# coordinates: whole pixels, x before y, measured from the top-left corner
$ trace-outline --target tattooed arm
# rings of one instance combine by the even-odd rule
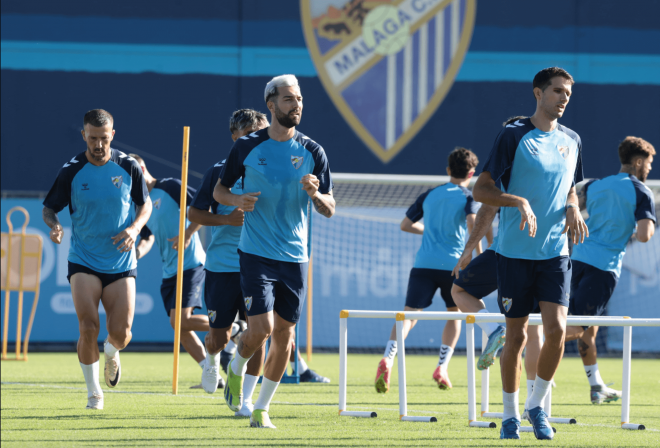
[[[42,217],[47,226],[51,229],[49,236],[54,243],[59,244],[61,243],[63,235],[63,229],[60,223],[57,215],[54,210],[47,207],[44,207],[42,211]]]
[[[307,192],[311,199],[317,212],[326,217],[329,218],[333,216],[335,212],[335,202],[332,191],[326,194],[322,194],[318,192],[320,182],[316,176],[312,174],[308,174],[303,177],[300,182],[303,186],[302,188]]]

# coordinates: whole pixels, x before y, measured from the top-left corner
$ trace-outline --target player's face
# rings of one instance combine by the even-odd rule
[[[545,90],[541,92],[540,107],[547,115],[553,119],[558,119],[562,116],[569,101],[572,93],[572,86],[569,80],[561,76],[557,76],[551,79],[551,83]]]
[[[653,155],[649,155],[646,159],[638,159],[641,165],[637,169],[637,173],[636,177],[642,182],[645,182],[652,168],[653,159]]]
[[[279,124],[287,128],[291,128],[300,124],[303,106],[302,97],[299,86],[292,86],[290,87],[279,87],[278,90],[279,94],[276,101],[273,104],[273,112]]]
[[[99,127],[95,127],[88,123],[84,127],[82,134],[83,138],[87,144],[87,153],[92,159],[98,162],[106,162],[110,157],[110,144],[113,139],[114,135],[113,123],[106,124],[105,126]]]
[[[259,124],[256,129],[249,127],[244,128],[246,129],[241,130],[237,130],[232,133],[232,140],[235,142],[237,139],[256,131],[261,130],[268,127],[269,125],[268,121],[267,120],[263,120],[259,122]]]

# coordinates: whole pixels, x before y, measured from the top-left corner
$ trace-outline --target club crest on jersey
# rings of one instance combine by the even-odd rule
[[[244,300],[247,312],[248,311],[251,309],[252,301],[253,303],[252,296],[248,296],[250,297],[245,297]]]
[[[214,323],[216,319],[217,315],[217,312],[214,310],[208,310],[208,317],[212,324],[213,323]]]
[[[120,189],[123,184],[123,176],[119,175],[120,176],[112,176],[111,178],[113,185],[119,189]]]
[[[161,203],[161,198],[157,198],[153,203],[153,207],[156,209],[160,209]]]
[[[512,298],[504,298],[503,296],[502,301],[502,305],[506,312],[509,312],[510,308],[511,310],[512,302]]]
[[[291,161],[295,169],[297,169],[301,167],[303,161],[303,157],[301,156],[293,156],[292,154],[291,159]]]
[[[567,158],[570,152],[570,150],[568,146],[558,146],[558,148],[557,148],[559,152],[565,160]]]
[[[301,0],[301,18],[307,46],[322,84],[340,113],[369,149],[384,163],[390,162],[422,128],[434,113],[448,93],[461,66],[471,40],[476,14],[476,0]]]

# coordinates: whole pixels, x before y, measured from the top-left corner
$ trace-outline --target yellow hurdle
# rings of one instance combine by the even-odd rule
[[[178,394],[178,382],[179,364],[180,342],[181,320],[182,290],[185,237],[186,223],[188,162],[190,128],[186,126],[183,129],[183,143],[182,166],[181,184],[180,205],[180,212],[177,273],[176,296],[176,305],[174,335],[174,355],[173,378],[172,391],[174,395]]]
[[[40,274],[43,242],[40,235],[26,235],[26,229],[29,222],[29,214],[25,208],[16,206],[10,209],[6,217],[9,233],[1,232],[1,287],[5,292],[5,300],[2,345],[2,360],[17,360],[27,361],[28,345],[39,296]],[[16,347],[16,357],[11,359],[7,358],[7,345],[11,291],[18,291]],[[34,292],[35,296],[23,345],[23,354],[21,355],[23,292]],[[16,210],[24,213],[25,219],[20,233],[14,233],[11,221],[11,216]]]

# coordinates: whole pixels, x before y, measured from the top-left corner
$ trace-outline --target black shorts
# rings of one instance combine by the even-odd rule
[[[451,271],[422,268],[412,268],[410,273],[405,306],[417,309],[424,309],[430,306],[436,291],[440,288],[440,294],[445,302],[447,308],[456,307],[452,297],[451,292],[453,282]]]
[[[206,270],[205,294],[204,294],[206,306],[208,311],[209,322],[210,328],[220,329],[227,328],[234,322],[237,312],[244,313],[244,304],[240,281],[240,272],[215,272]]]
[[[205,272],[202,265],[183,271],[182,302],[181,308],[189,308],[200,309],[202,306],[202,285],[205,279]],[[166,312],[169,317],[170,311],[176,309],[176,292],[177,276],[175,276],[163,279],[160,290]]]
[[[137,278],[137,269],[128,270],[120,273],[110,274],[97,272],[92,269],[82,265],[70,262],[68,262],[68,273],[67,278],[70,284],[72,275],[79,273],[83,273],[96,276],[102,282],[102,288],[106,287],[112,283],[123,278],[132,277]]]
[[[459,277],[452,282],[462,288],[471,295],[478,299],[485,297],[497,289],[497,265],[496,254],[494,250],[487,250],[472,260],[464,270],[460,271]]]
[[[607,304],[613,293],[617,283],[618,279],[614,272],[601,270],[591,265],[573,259],[573,272],[571,282],[571,289],[569,309],[569,314],[579,316],[600,316],[604,314]]]

